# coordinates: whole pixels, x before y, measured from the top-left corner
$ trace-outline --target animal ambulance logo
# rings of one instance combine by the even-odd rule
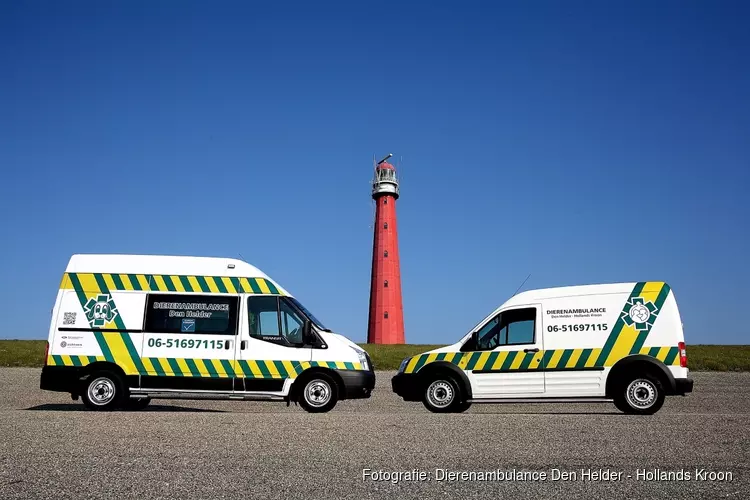
[[[106,324],[114,320],[118,313],[117,309],[112,298],[109,294],[100,294],[95,297],[90,298],[84,307],[84,309],[86,316],[92,327],[102,327]]]
[[[651,301],[646,302],[642,297],[635,297],[628,301],[622,314],[622,318],[626,325],[633,326],[638,331],[646,331],[653,326],[653,322],[656,318],[657,308]]]

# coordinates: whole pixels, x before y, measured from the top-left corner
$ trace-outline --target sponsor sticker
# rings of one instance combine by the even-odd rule
[[[183,319],[181,325],[181,332],[184,333],[194,333],[195,331],[195,319]]]

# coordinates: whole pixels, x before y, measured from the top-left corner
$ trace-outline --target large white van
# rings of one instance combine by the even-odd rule
[[[74,255],[68,263],[54,306],[40,386],[45,390],[70,392],[75,400],[80,396],[87,407],[102,411],[120,407],[143,408],[153,398],[278,400],[297,403],[309,412],[329,412],[339,399],[369,397],[376,381],[369,355],[346,338],[330,331],[290,294],[260,270],[244,261],[222,258],[133,255]]]
[[[406,401],[421,401],[432,412],[464,412],[472,403],[563,402],[613,401],[617,408],[627,413],[652,414],[661,407],[666,395],[684,395],[692,391],[693,381],[689,379],[682,324],[673,292],[664,282],[640,282],[636,283],[578,286],[526,291],[514,296],[485,318],[455,344],[404,359],[397,374],[392,380],[392,389]]]

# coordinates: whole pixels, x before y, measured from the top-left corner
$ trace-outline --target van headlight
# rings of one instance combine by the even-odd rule
[[[364,351],[354,349],[357,353],[359,360],[363,370],[367,370],[366,371],[370,369],[368,361],[367,355]]]
[[[404,371],[406,366],[411,358],[410,357],[406,357],[408,358],[403,359],[399,367],[399,373]]]

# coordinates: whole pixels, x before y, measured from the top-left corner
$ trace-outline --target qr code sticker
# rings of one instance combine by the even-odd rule
[[[76,322],[76,312],[66,312],[64,313],[63,324],[66,325],[74,325]]]

